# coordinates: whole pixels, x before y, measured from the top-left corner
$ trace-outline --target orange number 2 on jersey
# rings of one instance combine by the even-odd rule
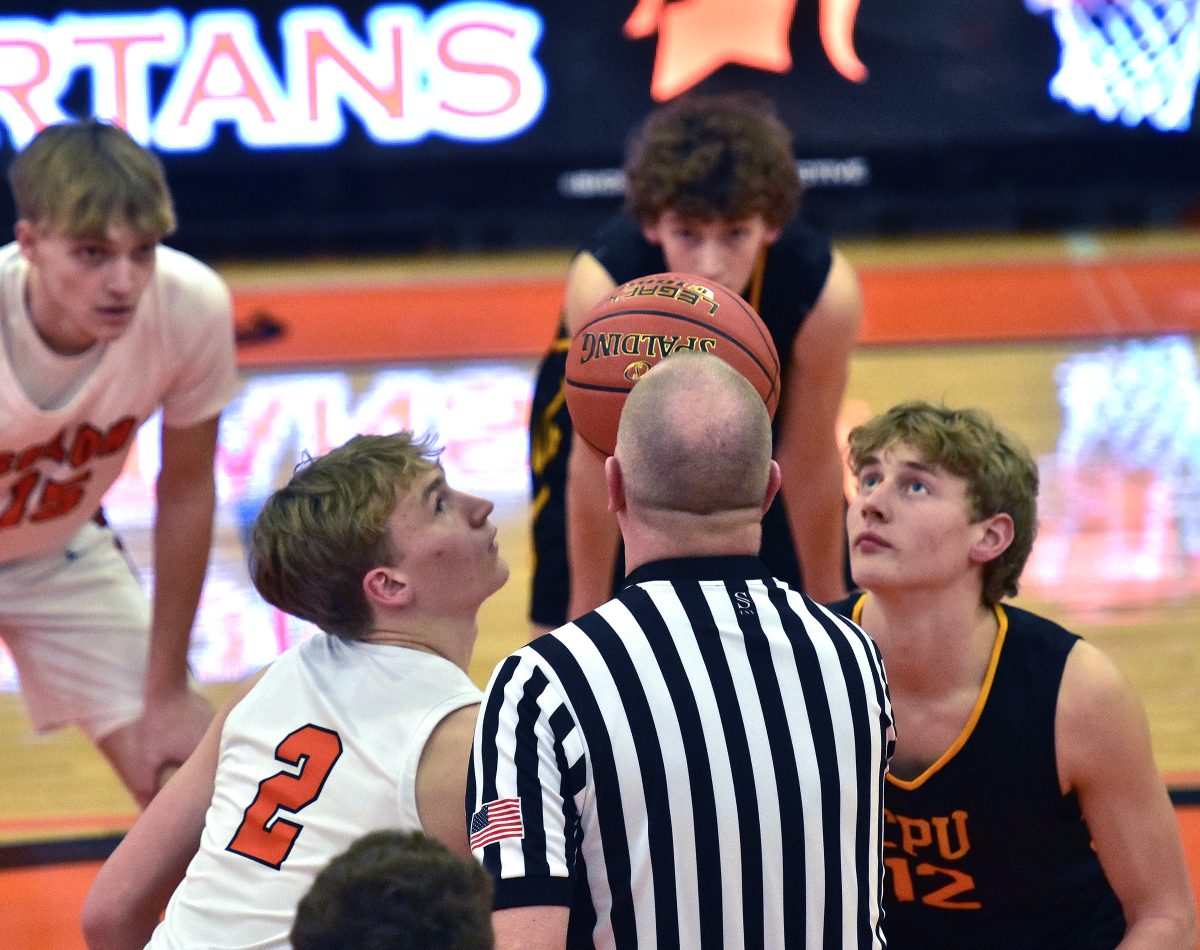
[[[280,809],[294,814],[312,803],[319,797],[325,782],[342,751],[342,743],[336,732],[310,724],[293,731],[276,748],[275,759],[300,768],[297,773],[281,771],[260,782],[257,795],[245,811],[243,820],[226,849],[279,870],[304,826],[300,824],[276,816]]]

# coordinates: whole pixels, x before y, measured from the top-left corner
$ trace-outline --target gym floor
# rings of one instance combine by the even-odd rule
[[[1148,710],[1156,758],[1172,790],[1200,894],[1200,501],[1200,233],[1156,232],[939,239],[841,244],[863,279],[866,319],[844,406],[845,428],[907,397],[984,407],[1029,444],[1042,470],[1041,529],[1018,602],[1049,614],[1107,650],[1134,684]],[[526,639],[525,603],[529,571],[523,432],[536,358],[553,334],[568,255],[553,253],[457,258],[216,264],[233,286],[239,325],[282,326],[282,334],[248,342],[238,350],[245,386],[223,423],[217,539],[193,652],[198,675],[216,703],[241,678],[310,631],[261,605],[246,582],[240,533],[256,500],[289,472],[301,450],[318,454],[360,430],[431,427],[441,434],[451,482],[496,499],[501,548],[511,567],[511,580],[483,609],[471,674],[482,686],[496,661]],[[77,912],[100,858],[136,817],[132,801],[77,731],[37,737],[24,716],[9,667],[0,662],[0,742],[7,764],[0,777],[0,905],[6,909],[2,943],[14,950],[81,947]],[[148,426],[107,508],[141,564],[146,564],[146,513],[156,448]]]

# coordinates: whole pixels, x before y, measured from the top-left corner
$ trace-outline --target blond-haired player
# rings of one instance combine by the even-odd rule
[[[463,856],[469,853],[462,813],[470,745],[481,693],[465,673],[475,639],[479,606],[506,581],[507,567],[499,556],[489,501],[449,487],[431,444],[405,434],[361,437],[299,468],[288,484],[268,499],[254,526],[250,575],[263,598],[325,631],[286,651],[219,713],[196,752],[154,800],[100,872],[84,907],[84,931],[92,948],[191,948],[287,948],[297,905],[324,866],[366,832],[388,827],[424,831]]]
[[[896,716],[897,743],[885,789],[885,930],[890,948],[1101,948],[1194,950],[1197,938],[1195,912],[1175,817],[1151,752],[1145,713],[1130,685],[1101,651],[1049,620],[1001,601],[1014,594],[1036,533],[1037,469],[1027,450],[981,412],[908,401],[850,432],[850,462],[859,486],[847,519],[854,579],[867,593],[835,606],[869,631],[883,652]]]
[[[75,723],[90,737],[142,805],[150,799],[164,770],[185,760],[204,732],[213,710],[188,684],[187,655],[190,633],[207,565],[215,503],[213,467],[220,411],[237,390],[230,296],[221,278],[199,261],[159,244],[176,226],[171,199],[159,161],[116,126],[88,119],[49,126],[14,158],[9,176],[17,211],[16,241],[0,249],[0,631],[16,662],[26,705],[37,729],[44,731]],[[138,428],[161,409],[161,465],[156,484],[153,600],[149,606],[136,577],[99,513],[101,497],[118,476]]]

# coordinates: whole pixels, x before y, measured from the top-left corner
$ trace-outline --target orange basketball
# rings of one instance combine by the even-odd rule
[[[565,374],[565,397],[574,428],[586,442],[606,456],[614,452],[619,416],[627,393],[655,363],[677,351],[698,350],[719,356],[749,379],[762,397],[772,418],[779,402],[780,364],[771,336],[758,314],[738,295],[720,283],[683,273],[664,273],[634,279],[618,286],[592,308],[569,345]]]

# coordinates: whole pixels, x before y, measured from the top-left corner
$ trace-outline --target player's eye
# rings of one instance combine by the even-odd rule
[[[104,259],[106,252],[102,246],[98,245],[80,245],[75,248],[75,256],[81,260],[88,263],[96,262]]]
[[[877,473],[871,472],[860,473],[858,482],[860,490],[869,489],[876,487],[880,481],[880,477]]]
[[[914,494],[927,494],[929,491],[927,484],[923,481],[919,479],[912,479],[908,486],[910,492]]]

